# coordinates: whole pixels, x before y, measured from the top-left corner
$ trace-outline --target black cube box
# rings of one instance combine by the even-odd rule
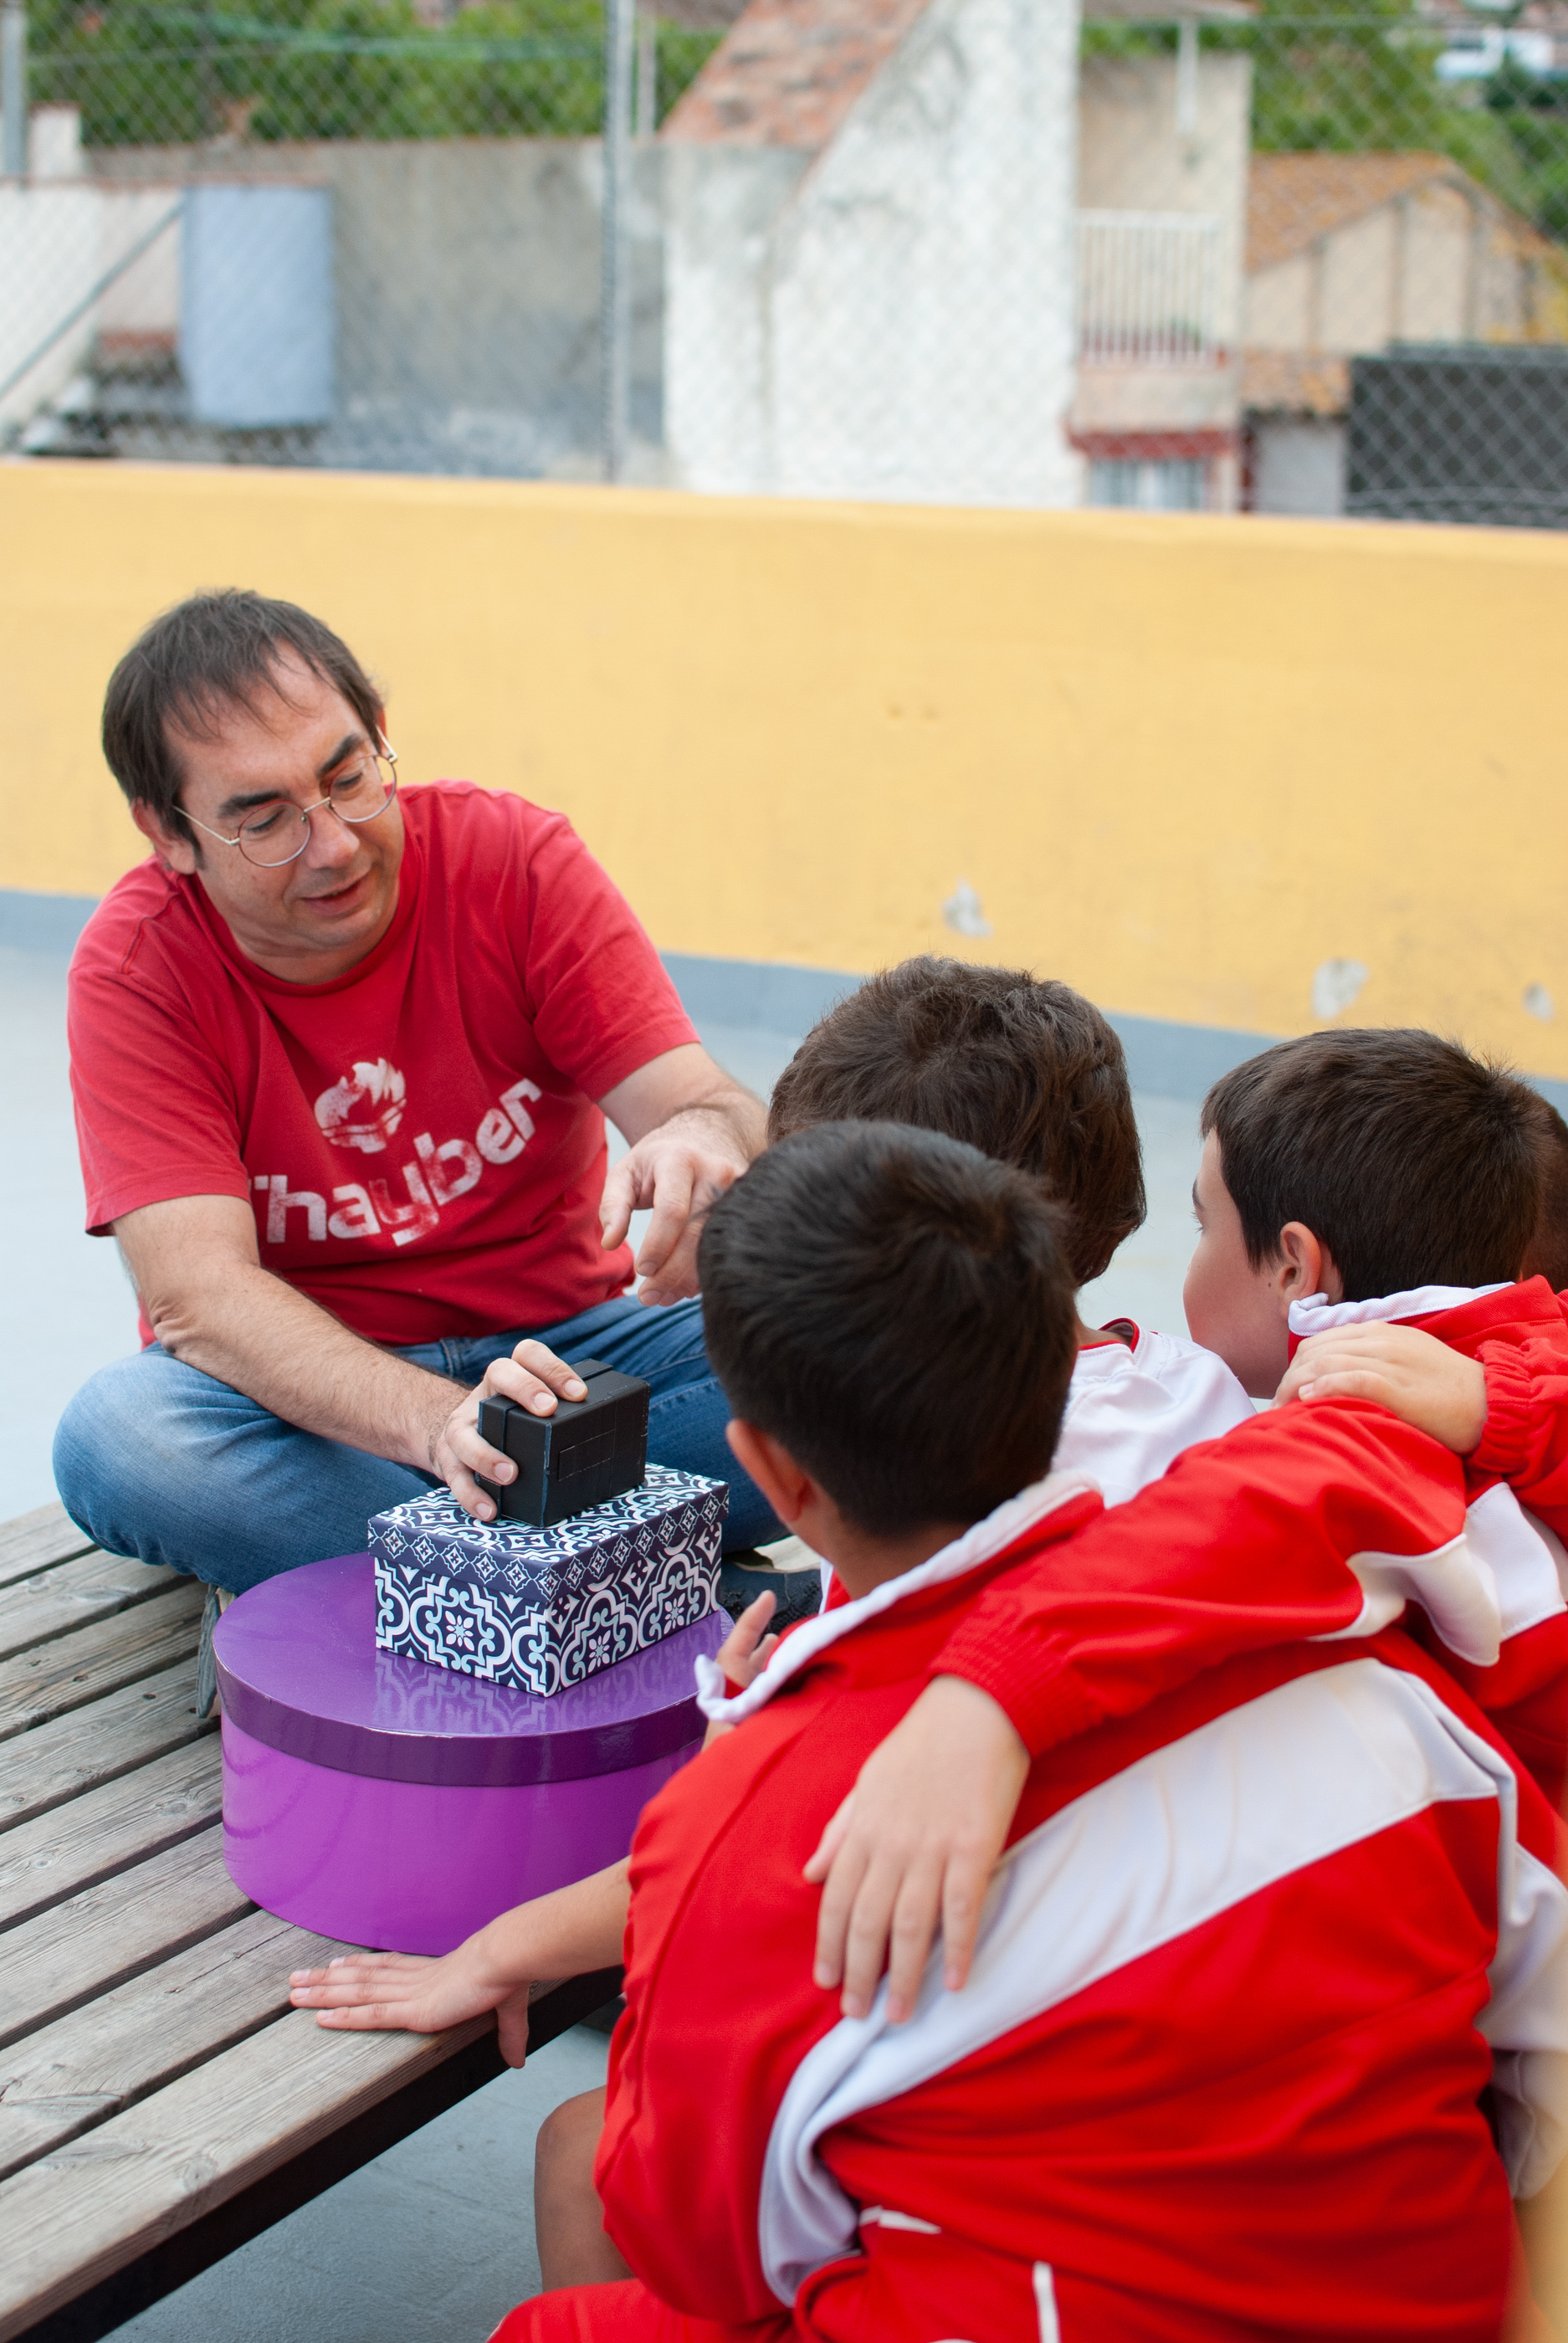
[[[546,1528],[642,1485],[646,1473],[650,1384],[590,1358],[568,1363],[588,1386],[588,1398],[578,1402],[558,1399],[555,1413],[542,1417],[504,1397],[481,1401],[477,1430],[489,1445],[508,1456],[518,1467],[517,1480],[503,1486],[477,1474],[479,1485],[496,1502],[498,1517]]]

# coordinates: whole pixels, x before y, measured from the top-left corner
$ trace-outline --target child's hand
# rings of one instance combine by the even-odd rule
[[[325,1968],[300,1970],[290,1975],[290,2000],[295,2007],[316,2008],[320,2026],[344,2030],[404,2030],[422,2034],[437,2034],[489,2009],[497,2010],[499,2047],[508,2066],[522,2067],[528,2052],[528,2005],[538,1987],[488,1977],[465,1945],[439,1958],[387,1954],[357,1954],[337,1957]]]
[[[1305,1402],[1342,1397],[1361,1398],[1378,1403],[1462,1456],[1472,1454],[1483,1436],[1487,1413],[1485,1374],[1480,1363],[1463,1356],[1431,1334],[1410,1326],[1384,1323],[1352,1325],[1310,1337],[1300,1345],[1274,1398],[1276,1406],[1296,1397]]]
[[[854,1789],[829,1822],[803,1875],[809,1882],[826,1882],[819,1912],[813,1979],[822,1988],[842,1986],[841,2008],[849,2018],[868,2014],[884,1966],[889,1967],[889,2018],[897,2025],[910,2016],[939,1925],[944,1938],[944,1986],[956,1991],[968,1977],[986,1891],[1006,1838],[1030,1765],[1029,1751],[1004,1711],[989,1694],[963,1679],[938,1675],[862,1767]]]
[[[717,1664],[729,1680],[745,1689],[761,1674],[780,1637],[765,1632],[777,1608],[777,1597],[767,1590],[757,1597],[740,1615],[716,1655]]]
[[[764,1632],[777,1607],[777,1597],[767,1590],[747,1607],[715,1655],[717,1664],[729,1681],[745,1690],[762,1671],[780,1638]],[[720,1719],[709,1720],[702,1745],[704,1750],[735,1727]]]

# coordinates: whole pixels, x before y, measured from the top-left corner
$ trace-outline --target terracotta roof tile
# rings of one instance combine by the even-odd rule
[[[928,5],[930,0],[752,0],[668,116],[660,134],[667,139],[820,148],[831,139],[854,104]]]
[[[1243,353],[1241,394],[1242,407],[1248,410],[1333,417],[1348,411],[1351,372],[1348,358],[1317,353],[1249,349]]]
[[[1437,152],[1381,153],[1253,154],[1250,168],[1247,268],[1250,273],[1273,266],[1304,249],[1323,236],[1439,177],[1473,186],[1456,164]]]

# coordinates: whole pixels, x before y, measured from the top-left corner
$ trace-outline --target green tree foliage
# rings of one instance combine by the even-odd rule
[[[1537,76],[1512,59],[1485,85],[1485,103],[1492,126],[1503,143],[1522,185],[1520,204],[1545,233],[1568,242],[1568,85],[1554,76]]]
[[[88,146],[189,144],[224,135],[258,140],[594,135],[602,117],[602,17],[598,0],[477,0],[444,25],[422,24],[409,0],[239,0],[235,14],[136,0],[34,0],[28,15],[31,97],[79,105]],[[658,93],[661,116],[699,69],[717,36],[661,25],[658,33]]]
[[[1342,0],[1264,1],[1254,23],[1246,28],[1244,43],[1254,59],[1253,143],[1261,151],[1365,151],[1442,146],[1443,117],[1452,109],[1432,69],[1442,42],[1427,27],[1414,28],[1402,0],[1367,0],[1352,13]]]

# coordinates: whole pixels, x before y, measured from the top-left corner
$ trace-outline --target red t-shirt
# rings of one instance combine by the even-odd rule
[[[607,1161],[605,1121],[593,1102],[653,1058],[697,1038],[651,943],[629,907],[562,816],[462,781],[403,791],[407,841],[393,924],[375,950],[342,978],[312,986],[274,979],[244,957],[199,884],[147,860],[114,886],[87,925],[71,964],[69,1014],[72,1077],[90,1232],[152,1202],[195,1194],[230,1194],[253,1203],[262,1262],[368,1340],[396,1345],[553,1323],[615,1295],[631,1276],[631,1250],[602,1251],[598,1215]]]

